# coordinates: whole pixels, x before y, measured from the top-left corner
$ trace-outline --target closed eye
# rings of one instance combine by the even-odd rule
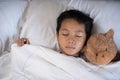
[[[79,35],[75,35],[75,36],[80,38],[81,37],[83,36]]]
[[[61,34],[64,36],[68,36],[68,34]]]

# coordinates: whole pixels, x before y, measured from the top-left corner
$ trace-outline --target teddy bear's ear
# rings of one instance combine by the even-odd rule
[[[114,32],[113,29],[111,29],[104,35],[108,38],[112,38],[113,39]]]

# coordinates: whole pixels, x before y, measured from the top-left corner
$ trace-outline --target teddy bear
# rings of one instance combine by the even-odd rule
[[[91,63],[97,65],[105,65],[111,62],[115,57],[117,53],[117,47],[114,41],[113,35],[114,37],[114,33],[113,29],[111,29],[105,33],[98,33],[91,35],[91,36],[88,41],[86,46],[84,54],[87,60]]]

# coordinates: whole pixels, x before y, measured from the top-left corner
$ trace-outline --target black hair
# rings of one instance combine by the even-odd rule
[[[86,46],[87,41],[89,38],[91,34],[93,25],[93,19],[91,18],[87,15],[78,10],[73,9],[75,10],[71,9],[72,10],[69,10],[62,12],[58,18],[57,19],[57,26],[56,30],[58,34],[61,27],[62,22],[66,19],[73,19],[77,21],[77,22],[81,24],[81,23],[85,25],[86,39],[85,44]]]

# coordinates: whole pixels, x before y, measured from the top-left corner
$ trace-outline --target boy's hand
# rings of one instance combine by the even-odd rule
[[[25,44],[30,44],[29,40],[26,38],[20,38],[22,39],[18,39],[16,42],[17,45],[19,46],[23,46]]]

